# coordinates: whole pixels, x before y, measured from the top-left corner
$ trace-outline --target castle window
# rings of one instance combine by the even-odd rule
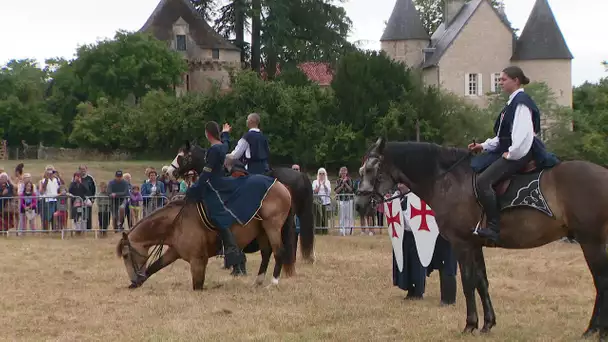
[[[496,73],[492,74],[491,90],[493,93],[497,93],[500,92],[501,88],[499,83],[500,81],[500,73]]]
[[[212,49],[212,59],[219,59],[220,57],[220,53],[219,49]]]
[[[474,73],[466,73],[465,76],[465,96],[482,96],[482,75]]]
[[[184,35],[176,35],[176,50],[179,51],[186,51],[186,36]]]

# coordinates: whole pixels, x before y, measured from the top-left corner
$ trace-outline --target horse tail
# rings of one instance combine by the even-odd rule
[[[295,275],[295,251],[294,247],[295,241],[295,224],[294,220],[295,214],[292,205],[289,212],[289,213],[282,227],[281,236],[283,247],[282,256],[283,266],[283,270],[288,277]]]
[[[313,213],[314,207],[312,187],[312,183],[306,174],[302,172],[302,177],[305,178],[306,190],[306,194],[299,194],[299,198],[294,199],[298,201],[297,212],[300,223],[300,239],[301,253],[304,260],[310,263],[314,263],[315,259],[314,252],[314,241],[315,237],[314,226],[314,218]]]

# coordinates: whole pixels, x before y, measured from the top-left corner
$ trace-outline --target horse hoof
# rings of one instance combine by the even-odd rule
[[[593,337],[593,336],[599,332],[599,330],[595,328],[589,328],[582,334],[582,338],[586,338],[585,339]]]
[[[474,332],[477,328],[477,326],[472,324],[467,324],[464,329],[463,332],[463,334],[473,334]]]
[[[264,275],[258,275],[255,280],[254,285],[257,286],[261,286],[263,284],[264,280]]]
[[[135,289],[139,287],[140,285],[136,283],[132,282],[128,287],[130,289]]]

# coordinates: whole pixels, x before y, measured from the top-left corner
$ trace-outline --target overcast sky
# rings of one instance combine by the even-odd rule
[[[42,0],[16,1],[0,0],[0,65],[4,65],[8,60],[15,58],[34,58],[42,62],[47,58],[56,57],[72,58],[79,44],[92,43],[99,39],[113,36],[117,29],[138,30],[153,11],[159,0],[106,0],[102,1],[82,0]],[[608,10],[608,0],[549,0],[550,4],[567,43],[574,56],[572,71],[574,85],[578,85],[587,80],[593,82],[608,76],[600,62],[608,58],[608,36],[605,29]],[[380,45],[379,39],[396,0],[347,0],[344,6],[353,23],[353,30],[350,39],[364,41],[363,48],[379,49]],[[523,29],[535,0],[505,0],[507,16],[515,28]]]

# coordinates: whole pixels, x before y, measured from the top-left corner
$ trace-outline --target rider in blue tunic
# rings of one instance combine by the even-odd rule
[[[476,152],[485,152],[472,159],[472,167],[475,172],[481,172],[476,181],[476,186],[478,193],[478,198],[487,216],[487,227],[478,230],[477,235],[497,241],[499,236],[500,210],[493,187],[497,183],[509,178],[525,167],[531,160],[535,160],[538,169],[551,167],[558,163],[557,158],[546,151],[543,142],[536,136],[540,131],[540,111],[530,96],[525,93],[522,87],[530,82],[519,67],[509,66],[502,71],[499,82],[503,90],[510,95],[508,102],[495,121],[494,129],[495,137],[487,139],[483,144],[472,143],[468,146],[469,150]]]
[[[236,147],[230,154],[231,157],[238,160],[244,157],[245,163],[248,173],[253,174],[263,174],[269,171],[270,169],[268,161],[270,154],[268,140],[264,135],[259,128],[260,120],[259,114],[255,113],[250,113],[247,118],[247,124],[248,130],[238,142]]]
[[[224,129],[221,133],[221,141],[219,126],[216,122],[211,121],[206,124],[205,129],[206,136],[212,146],[207,150],[205,158],[206,164],[196,184],[189,188],[187,194],[187,198],[194,198],[200,202],[204,203],[212,219],[219,229],[220,235],[224,245],[224,250],[227,267],[229,267],[241,264],[244,260],[244,254],[238,247],[230,227],[235,221],[234,214],[225,206],[220,194],[225,193],[229,193],[235,185],[230,180],[230,178],[224,177],[224,163],[229,144],[229,140],[228,125],[224,124]]]

